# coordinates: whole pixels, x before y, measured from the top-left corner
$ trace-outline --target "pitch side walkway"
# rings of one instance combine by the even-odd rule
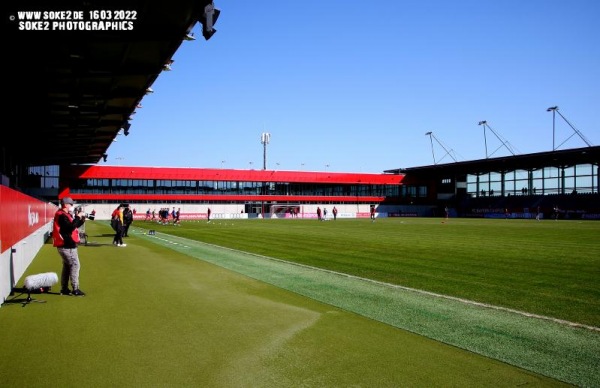
[[[597,328],[571,325],[566,322],[539,317],[410,289],[292,263],[186,239],[158,232],[154,235],[146,235],[143,229],[133,229],[136,236],[185,254],[253,278],[308,297],[370,318],[409,331],[551,377],[580,386],[600,386],[600,376],[598,369],[600,362],[600,333]]]

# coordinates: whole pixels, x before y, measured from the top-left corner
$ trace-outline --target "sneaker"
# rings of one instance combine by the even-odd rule
[[[85,296],[85,293],[78,289],[77,289],[72,292],[72,295],[77,296]]]
[[[69,296],[71,295],[71,291],[68,289],[63,289],[60,291],[60,295],[65,295]]]
[[[117,245],[120,247],[125,247],[128,245],[124,243],[122,244]]]

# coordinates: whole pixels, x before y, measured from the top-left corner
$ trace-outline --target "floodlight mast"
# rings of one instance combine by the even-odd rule
[[[270,140],[270,133],[264,132],[261,135],[261,142],[263,145],[263,170],[267,170],[267,145],[269,144]]]
[[[553,118],[552,123],[553,121],[552,128],[552,141],[553,139],[552,147],[552,151],[554,151],[556,150],[555,143],[555,114],[557,109],[558,111],[558,106],[548,107],[547,110],[548,112],[552,111],[552,116]]]
[[[552,111],[553,115],[553,151],[559,148],[564,144],[572,137],[576,134],[585,142],[588,147],[593,147],[592,143],[577,129],[559,112],[558,106],[556,106],[547,108],[547,112]],[[574,133],[565,140],[562,143],[555,147],[555,114],[558,113],[561,118],[570,126]]]
[[[434,149],[433,144],[432,132],[430,131],[425,133],[426,137],[428,135],[430,138],[431,147],[432,155],[434,163],[435,164],[436,164],[435,157]]]
[[[488,157],[488,155],[487,140],[485,126],[487,123],[487,121],[485,120],[483,120],[479,122],[478,125],[483,125],[484,127],[484,138],[485,150],[486,160]]]
[[[451,154],[452,150],[448,150],[433,134],[434,133],[430,131],[425,133],[425,135],[430,136],[431,145],[434,164],[436,164],[448,155],[456,162],[457,162],[456,158]],[[435,139],[436,141],[446,152],[439,161],[436,161],[434,152],[433,141],[432,139]]]
[[[485,120],[478,122],[478,125],[483,125],[484,129],[484,135],[486,155],[486,159],[493,155],[495,153],[501,148],[504,147],[514,156],[515,156],[515,152],[511,149],[512,145],[507,140],[503,138],[495,131],[490,127],[486,120]],[[497,148],[490,154],[488,154],[487,142],[486,133],[486,127],[492,132],[501,143],[501,145]]]

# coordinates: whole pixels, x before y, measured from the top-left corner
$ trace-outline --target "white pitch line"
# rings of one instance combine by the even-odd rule
[[[288,261],[267,256],[212,244],[171,235],[169,237],[192,241],[195,243],[227,250],[238,253],[250,255],[264,259],[293,265],[313,270],[320,271],[355,279],[380,285],[430,296],[459,302],[467,305],[471,305],[499,311],[503,311],[531,318],[554,322],[563,325],[576,328],[581,328],[593,331],[600,332],[600,327],[593,326],[542,315],[527,312],[466,299],[432,292],[389,283],[361,277],[353,275],[294,262]]]

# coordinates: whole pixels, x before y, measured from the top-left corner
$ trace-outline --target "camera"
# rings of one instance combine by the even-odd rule
[[[77,215],[83,212],[83,210],[82,206],[76,206],[74,210],[74,214]],[[89,218],[89,216],[86,212],[85,214],[84,212],[83,217],[88,218]]]

